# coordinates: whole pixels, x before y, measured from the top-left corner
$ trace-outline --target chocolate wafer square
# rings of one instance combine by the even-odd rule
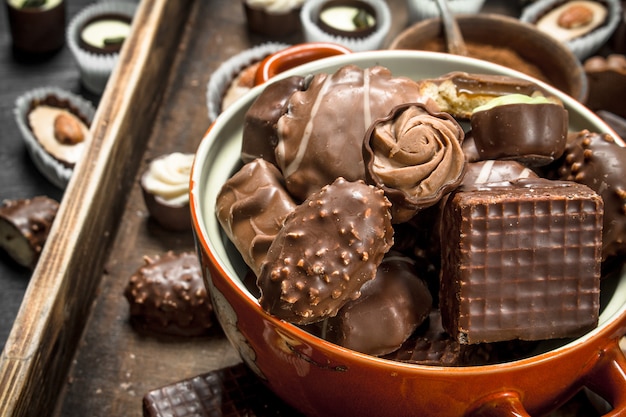
[[[486,184],[460,189],[448,199],[443,211],[441,236],[442,256],[440,303],[443,325],[446,331],[460,343],[467,344],[513,340],[538,340],[580,336],[597,325],[599,306],[603,203],[602,199],[588,187],[573,182],[527,179],[495,184]]]

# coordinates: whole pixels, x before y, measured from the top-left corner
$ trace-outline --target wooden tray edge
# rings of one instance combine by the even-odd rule
[[[195,1],[146,0],[141,3],[133,22],[132,36],[126,41],[115,70],[111,76],[95,116],[91,131],[93,138],[84,158],[77,166],[67,188],[45,247],[30,281],[13,327],[0,358],[0,415],[22,416],[51,414],[64,383],[98,288],[104,263],[144,150],[163,92],[160,88],[169,74],[169,69],[190,12]]]

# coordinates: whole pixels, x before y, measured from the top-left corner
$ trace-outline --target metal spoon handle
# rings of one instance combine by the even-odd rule
[[[437,0],[441,14],[444,27],[448,52],[454,54],[468,56],[467,48],[459,28],[458,24],[451,11],[446,0]]]

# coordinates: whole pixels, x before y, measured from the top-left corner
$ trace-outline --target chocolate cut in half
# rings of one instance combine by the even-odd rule
[[[548,164],[561,156],[565,148],[568,131],[568,113],[562,104],[552,101],[548,98],[540,96],[532,97],[520,94],[512,94],[493,99],[485,105],[475,108],[471,118],[472,135],[474,139],[475,145],[481,159],[509,159],[516,160],[530,166],[540,166]]]

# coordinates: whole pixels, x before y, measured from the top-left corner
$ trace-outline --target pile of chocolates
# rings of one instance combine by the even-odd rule
[[[455,73],[432,79],[415,80],[392,75],[387,68],[376,66],[364,69],[349,64],[332,74],[285,78],[270,84],[246,112],[241,157],[244,165],[226,182],[217,197],[216,213],[221,226],[255,276],[260,305],[271,315],[299,326],[331,342],[367,354],[410,363],[452,366],[492,363],[526,355],[540,340],[577,338],[597,326],[600,309],[600,289],[603,262],[624,253],[625,181],[626,151],[606,134],[568,131],[568,113],[561,101],[530,82],[503,76]]]

